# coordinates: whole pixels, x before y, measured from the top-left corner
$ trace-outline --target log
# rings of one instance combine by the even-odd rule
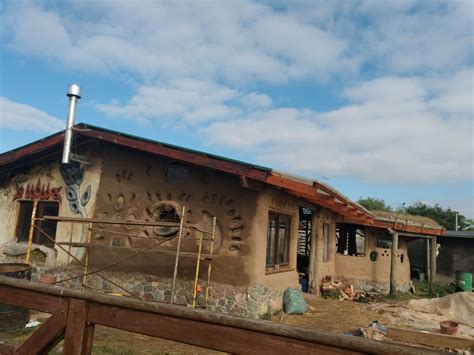
[[[424,332],[406,329],[396,328],[389,328],[387,330],[387,337],[409,343],[421,344],[433,347],[440,347],[449,349],[470,351],[474,351],[474,340],[471,339],[441,334]]]

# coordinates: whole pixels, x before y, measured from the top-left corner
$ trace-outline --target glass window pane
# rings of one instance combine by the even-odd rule
[[[286,240],[287,222],[285,221],[280,221],[279,225],[278,242],[278,247],[277,264],[280,264],[285,263],[286,249]]]
[[[20,208],[17,229],[17,237],[19,242],[28,241],[30,225],[31,225],[31,219],[33,207],[33,201],[20,201]]]
[[[270,266],[275,264],[275,253],[276,231],[276,218],[275,214],[270,213],[269,215],[269,219],[267,233],[267,237],[266,260],[266,266]]]
[[[58,216],[59,208],[59,204],[54,202],[39,202],[38,206],[38,210],[37,217],[50,216]],[[57,221],[39,221],[39,226],[43,232],[50,236],[54,241],[56,235]],[[35,237],[35,243],[43,245],[50,247],[54,247],[54,243],[44,234],[37,230]]]
[[[267,266],[270,266],[284,264],[288,264],[289,260],[288,251],[289,247],[290,227],[291,217],[286,215],[270,212],[269,215],[269,220],[267,236],[267,251],[266,262]]]

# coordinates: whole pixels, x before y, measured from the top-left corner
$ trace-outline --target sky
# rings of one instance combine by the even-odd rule
[[[452,208],[469,217],[474,218],[474,42],[474,2],[466,0],[438,1],[393,0],[229,1],[154,1],[149,0],[39,1],[0,0],[0,152],[5,152],[64,129],[68,103],[65,95],[68,84],[79,84],[84,92],[77,108],[76,122],[82,122],[246,161],[322,181],[336,188],[354,200],[364,197],[378,197],[395,207],[420,201]]]

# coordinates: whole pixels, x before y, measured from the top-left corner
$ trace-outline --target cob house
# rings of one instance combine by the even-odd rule
[[[281,310],[283,291],[289,287],[303,287],[307,292],[319,294],[323,278],[329,276],[366,290],[373,289],[384,291],[407,290],[410,286],[410,263],[406,245],[413,239],[424,238],[434,245],[442,230],[439,226],[422,221],[370,212],[326,184],[293,176],[264,167],[150,140],[85,124],[76,124],[73,129],[71,161],[67,164],[60,163],[65,131],[63,131],[0,155],[0,255],[2,262],[23,261],[31,241],[29,262],[33,267],[33,281],[45,274],[54,275],[61,285],[99,292],[110,292],[156,301],[205,306],[212,311],[252,317]],[[86,271],[98,271],[103,277],[93,273],[83,276]],[[436,257],[432,255],[430,260],[435,270]]]

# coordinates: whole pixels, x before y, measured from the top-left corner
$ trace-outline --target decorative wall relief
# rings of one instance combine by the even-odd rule
[[[62,200],[60,192],[63,187],[50,188],[50,182],[46,186],[38,179],[36,186],[34,185],[27,184],[26,188],[22,186],[16,186],[16,192],[13,199],[14,201],[18,199],[37,200],[45,201],[50,200],[57,201],[61,204]]]
[[[66,197],[69,202],[70,210],[75,214],[80,214],[82,218],[86,218],[87,214],[85,207],[88,203],[90,199],[91,195],[91,185],[87,186],[84,191],[81,190],[81,186],[84,178],[84,167],[81,167],[79,163],[73,162],[69,164],[62,164],[60,168],[61,174],[66,185],[65,191],[66,193]]]
[[[127,192],[119,190],[119,192],[106,192],[104,198],[106,203],[109,207],[104,211],[97,211],[97,217],[102,220],[114,220],[118,221],[123,220],[135,220],[140,219],[140,208],[136,201],[137,194],[134,192]],[[119,228],[124,230],[121,232],[117,232],[121,236],[116,236],[111,239],[111,246],[124,246],[129,247],[133,246],[133,238],[128,237],[122,233],[128,233],[141,228],[141,227],[133,225],[121,225],[118,227],[107,228],[111,225],[103,224],[98,224],[99,228],[104,229],[108,229]],[[124,182],[128,182],[128,177],[132,177],[134,173],[124,170],[116,174],[117,181]],[[93,237],[97,240],[104,241],[105,239],[100,232]]]
[[[271,199],[271,205],[272,207],[282,211],[293,212],[296,210],[296,206],[293,201],[287,198],[280,196],[276,194],[272,194]]]
[[[223,194],[211,193],[205,193],[202,199],[203,202],[207,204],[212,204],[217,206],[222,209],[223,208],[226,212],[228,233],[231,239],[229,250],[234,251],[239,251],[243,242],[242,239],[242,233],[244,229],[244,225],[243,220],[240,214],[236,210],[234,206],[233,208],[234,203],[233,199],[229,198]]]
[[[123,169],[123,170],[116,173],[116,178],[119,183],[123,181],[126,182],[130,181],[134,173],[127,170],[128,169]]]
[[[78,163],[73,161],[69,164],[61,164],[60,171],[62,177],[66,185],[65,189],[66,197],[69,203],[69,206],[74,215],[78,214],[83,218],[89,217],[85,208],[89,201],[91,196],[92,189],[90,184],[83,190],[80,188],[84,179],[85,172],[84,168]],[[88,225],[83,222],[80,243],[85,243],[87,239],[88,229]],[[86,248],[77,248],[76,257],[81,260],[84,256],[86,252]]]
[[[207,212],[208,211],[203,211],[200,227],[203,230],[209,233],[212,233],[213,219],[213,218],[212,214]],[[217,221],[216,224],[215,232],[214,237],[214,244],[213,248],[215,252],[217,250],[222,246],[223,238],[223,233],[219,221]],[[204,236],[210,239],[212,234],[208,234]]]

